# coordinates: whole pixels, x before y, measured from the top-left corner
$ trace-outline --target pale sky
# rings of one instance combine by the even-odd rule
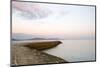
[[[55,38],[55,37],[64,38],[74,39],[77,38],[94,38],[95,36],[95,7],[91,6],[84,6],[68,5],[53,4],[39,3],[23,2],[12,2],[12,33],[21,33],[31,35],[41,35],[45,37],[46,36],[51,37],[51,36]]]

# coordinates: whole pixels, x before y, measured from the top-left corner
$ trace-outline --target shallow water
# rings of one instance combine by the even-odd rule
[[[60,57],[70,62],[81,61],[91,61],[95,60],[95,40],[61,40],[62,44],[59,44],[58,46],[51,49],[46,50],[43,52],[47,52],[46,53]],[[24,42],[34,42],[49,41],[54,41],[52,40],[33,40],[29,41],[18,41],[12,43],[16,43],[17,42],[17,43]]]

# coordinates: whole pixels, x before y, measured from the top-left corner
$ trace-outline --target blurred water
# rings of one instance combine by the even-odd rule
[[[94,61],[95,59],[95,40],[61,40],[63,43],[54,48],[47,50],[44,51],[44,52],[57,56],[62,58],[70,62],[81,61]]]

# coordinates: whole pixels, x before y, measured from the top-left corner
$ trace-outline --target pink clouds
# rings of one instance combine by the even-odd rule
[[[23,12],[32,13],[30,14],[34,16],[31,16],[34,17],[35,15],[35,17],[39,18],[43,18],[48,16],[50,11],[46,8],[42,8],[42,6],[37,3],[38,4],[32,3],[27,3],[23,2],[25,3],[21,2],[12,2],[12,4],[13,8],[14,8],[22,12]],[[24,13],[24,14],[25,14],[26,13]]]

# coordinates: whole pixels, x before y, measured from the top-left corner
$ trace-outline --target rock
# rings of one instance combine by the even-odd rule
[[[24,65],[37,64],[46,64],[59,63],[68,62],[66,61],[65,60],[55,56],[51,55],[48,54],[43,52],[36,49],[31,49],[28,47],[27,47],[20,45],[11,45],[11,64],[14,65]]]
[[[18,45],[24,45],[22,46],[28,47],[32,49],[42,50],[49,49],[55,47],[63,42],[59,41],[46,41],[44,42],[33,42],[21,43]]]

